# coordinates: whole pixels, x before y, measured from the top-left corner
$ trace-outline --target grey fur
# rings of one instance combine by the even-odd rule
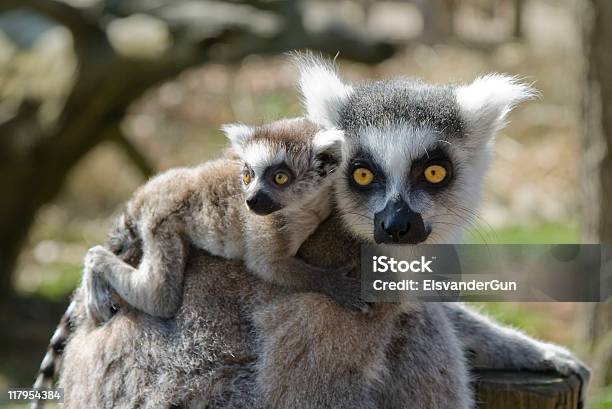
[[[267,284],[251,275],[241,265],[216,258],[194,248],[186,270],[184,302],[177,316],[170,321],[153,318],[122,304],[119,314],[101,328],[88,319],[83,310],[78,313],[76,331],[67,346],[60,384],[66,390],[66,407],[166,407],[173,405],[196,408],[268,408],[262,401],[257,379],[257,369],[264,356],[262,337],[270,339],[254,323],[253,314],[271,314],[284,305],[286,313],[278,316],[276,334],[283,329],[287,336],[301,337],[307,352],[315,352],[317,347],[324,348],[330,339],[342,348],[355,352],[364,348],[368,355],[372,352],[361,339],[371,333],[360,334],[354,339],[341,324],[369,316],[345,312],[317,294],[294,294],[289,290]],[[405,371],[389,389],[389,397],[411,395],[409,402],[416,408],[457,407],[450,404],[446,406],[417,406],[422,393],[443,399],[445,394],[439,392],[446,377],[432,376],[442,369],[448,377],[462,374],[453,366],[465,361],[457,348],[462,346],[473,359],[472,364],[525,370],[550,370],[552,362],[565,363],[572,359],[570,355],[550,354],[551,349],[520,334],[497,325],[459,304],[440,305],[447,318],[418,331],[423,337],[415,337],[414,322],[426,323],[429,317],[441,318],[428,310],[437,304],[427,304],[425,311],[409,311],[399,316],[387,357],[397,370]],[[343,231],[342,221],[333,217],[322,225],[300,250],[305,260],[331,266],[355,259],[356,242]],[[335,389],[335,394],[321,397],[332,408],[331,402],[341,402],[354,396],[364,397],[358,384],[352,384],[349,389]],[[295,381],[297,397],[317,379],[309,372],[304,378],[285,378]],[[447,332],[445,321],[451,323],[456,347],[446,345],[448,338],[438,336],[438,331]],[[439,367],[428,360],[430,356],[452,360]],[[286,345],[293,352],[284,359],[300,358],[302,350]],[[337,359],[338,349],[330,349],[324,357]],[[316,312],[331,311],[339,315],[312,315],[313,307]],[[82,292],[76,292],[75,299],[82,309]],[[391,371],[381,379],[383,384],[393,378]],[[408,388],[396,395],[405,385],[416,385],[420,388]],[[483,344],[483,355],[472,354]],[[565,364],[560,366],[565,374],[572,373]],[[416,346],[424,350],[424,354],[415,354]],[[531,355],[529,361],[522,361],[525,353]],[[573,367],[580,367],[579,362],[573,359]],[[283,343],[287,337],[279,337],[278,342]],[[288,369],[286,375],[293,375],[295,371]],[[402,342],[408,342],[405,349],[401,349]],[[274,349],[264,349],[273,355]],[[454,381],[450,386],[462,384]]]
[[[459,112],[459,108],[454,97],[454,89],[453,85],[439,86],[427,84],[418,79],[408,78],[398,78],[391,80],[366,82],[355,87],[347,99],[340,106],[338,120],[338,127],[353,135],[360,129],[371,127],[381,127],[400,122],[409,122],[418,127],[429,127],[435,131],[451,137],[462,137],[464,124]]]
[[[538,341],[533,339],[516,329],[500,325],[489,318],[460,303],[444,304],[444,310],[460,335],[462,344],[471,366],[478,368],[526,370],[540,372],[555,372],[564,376],[577,375],[581,382],[580,404],[584,407],[590,379],[590,370],[568,350],[555,344]]]
[[[120,312],[101,328],[91,321],[83,308],[77,314],[77,328],[66,349],[60,385],[65,388],[66,407],[166,407],[173,405],[197,408],[269,408],[361,408],[384,407],[443,408],[454,409],[471,407],[471,395],[467,383],[465,363],[456,334],[440,307],[434,304],[407,307],[395,317],[385,312],[391,305],[376,306],[370,314],[351,312],[340,307],[325,295],[313,293],[296,293],[290,289],[271,285],[248,273],[242,265],[213,257],[198,249],[192,249],[185,275],[184,301],[175,318],[164,320],[146,315],[125,304],[120,304]],[[337,218],[331,218],[302,246],[301,253],[306,261],[326,268],[355,259],[356,243],[345,233]],[[75,297],[82,308],[83,294],[81,290]],[[414,354],[416,345],[421,345],[425,354]],[[278,382],[267,383],[271,376]]]

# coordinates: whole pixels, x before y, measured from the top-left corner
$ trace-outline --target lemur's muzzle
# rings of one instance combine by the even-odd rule
[[[260,190],[250,196],[246,198],[246,203],[249,209],[258,215],[267,215],[272,213],[280,209],[281,207],[278,203],[271,199],[269,195],[264,192]]]
[[[426,240],[430,232],[425,226],[422,218],[420,214],[413,211],[407,203],[400,199],[395,199],[388,202],[383,210],[375,214],[374,219],[374,238],[377,243],[393,243],[416,244]]]

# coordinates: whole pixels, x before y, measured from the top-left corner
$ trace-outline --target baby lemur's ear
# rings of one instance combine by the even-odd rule
[[[335,129],[328,130],[321,130],[315,134],[313,141],[313,148],[317,170],[321,176],[325,176],[330,173],[336,170],[342,159],[342,154],[344,142],[344,134],[341,130]]]
[[[294,63],[297,67],[299,71],[299,87],[308,119],[322,127],[328,129],[332,128],[338,125],[339,112],[343,103],[353,90],[350,85],[344,84],[337,73],[337,68],[333,62],[313,55],[312,53],[302,53],[300,54],[294,54]]]
[[[253,135],[255,129],[245,124],[235,123],[237,124],[225,124],[221,126],[221,130],[230,141],[234,149],[240,154],[245,140]]]
[[[521,102],[538,96],[538,92],[530,85],[523,83],[516,77],[500,74],[489,74],[478,78],[469,85],[459,86],[455,92],[458,105],[463,119],[466,123],[466,130],[468,134],[479,138],[489,139],[506,124],[505,120],[509,112]]]

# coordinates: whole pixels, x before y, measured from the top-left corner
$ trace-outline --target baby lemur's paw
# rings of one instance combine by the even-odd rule
[[[324,289],[327,294],[343,307],[351,310],[363,312],[369,312],[370,308],[367,302],[363,301],[361,295],[361,281],[358,279],[349,275],[352,270],[352,266],[343,266],[343,267],[327,270],[324,275],[325,279]]]
[[[88,251],[85,256],[84,261],[83,284],[85,292],[86,304],[86,309],[89,316],[95,323],[101,324],[109,320],[113,316],[112,294],[110,286],[103,277],[103,273],[109,266],[110,257],[116,257],[110,251],[101,246],[95,246]]]

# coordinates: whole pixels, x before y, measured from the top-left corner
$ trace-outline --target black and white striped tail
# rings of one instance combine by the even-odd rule
[[[32,389],[43,389],[52,388],[54,383],[55,378],[58,373],[64,348],[69,337],[73,330],[72,325],[73,317],[73,313],[76,307],[76,303],[73,299],[64,313],[51,339],[34,384]],[[34,400],[31,404],[31,409],[39,409],[44,407],[44,400]]]
[[[49,388],[52,387],[61,365],[64,348],[68,339],[74,330],[74,327],[77,321],[74,316],[77,306],[76,301],[73,299],[63,315],[51,339],[45,356],[42,362],[33,389]],[[125,261],[134,266],[138,264],[142,256],[142,244],[136,227],[132,219],[123,214],[115,221],[115,225],[111,231],[107,240],[107,244],[110,250]],[[44,401],[40,400],[35,400],[31,405],[31,409],[39,409],[44,407]]]

